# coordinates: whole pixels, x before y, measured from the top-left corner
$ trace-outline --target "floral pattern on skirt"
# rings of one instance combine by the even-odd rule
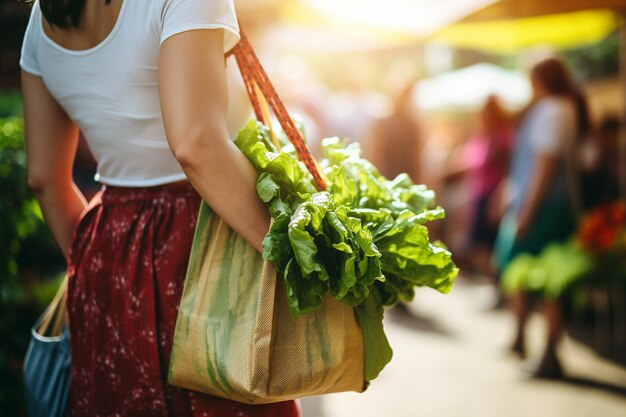
[[[69,416],[108,416],[279,417],[296,417],[300,414],[294,401],[264,405],[248,405],[171,386],[166,381],[173,334],[198,212],[201,199],[190,184],[181,183],[155,187],[139,188],[106,187],[94,197],[76,229],[70,250],[68,272],[69,276],[68,305],[72,354],[72,380]]]

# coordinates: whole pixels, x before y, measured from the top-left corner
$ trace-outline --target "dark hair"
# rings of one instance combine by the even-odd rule
[[[483,130],[489,133],[498,133],[502,131],[502,129],[510,124],[510,120],[508,115],[502,105],[499,98],[495,95],[489,95],[482,109],[480,116],[481,116],[482,126]]]
[[[42,13],[48,22],[52,25],[64,28],[71,27],[69,26],[77,27],[82,12],[84,7],[85,0],[40,0],[40,6]],[[111,0],[105,0],[105,4],[110,4]]]
[[[578,132],[580,138],[590,133],[591,125],[587,103],[583,93],[574,82],[569,72],[564,64],[559,59],[553,58],[549,58],[540,62],[533,67],[531,71],[531,76],[540,82],[541,84],[550,95],[563,96],[570,98],[575,105],[577,116]]]

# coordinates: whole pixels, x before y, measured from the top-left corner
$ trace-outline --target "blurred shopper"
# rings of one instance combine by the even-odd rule
[[[620,151],[619,147],[620,119],[614,116],[607,116],[601,121],[597,133],[593,135],[586,145],[581,155],[581,171],[582,190],[581,195],[583,207],[587,210],[602,204],[611,203],[619,198],[619,163]]]
[[[413,103],[414,82],[411,80],[400,89],[393,98],[393,109],[389,115],[374,122],[367,139],[366,157],[372,162],[385,177],[391,179],[402,173],[408,173],[414,182],[419,181],[419,175],[422,145],[419,126],[415,113]]]
[[[510,201],[500,228],[496,248],[496,258],[501,271],[515,256],[522,253],[537,254],[550,242],[562,241],[569,237],[575,228],[574,198],[569,191],[576,182],[576,178],[572,156],[578,142],[589,133],[589,120],[584,98],[574,84],[569,73],[561,61],[551,58],[538,63],[532,70],[531,75],[534,99],[523,113],[517,134],[508,182]],[[562,373],[556,350],[562,331],[562,315],[559,300],[545,302],[545,312],[548,328],[548,339],[543,356],[537,367],[533,369],[533,375],[540,377],[560,377]],[[525,327],[529,314],[529,295],[520,291],[510,297],[510,304],[517,318],[517,329],[512,351],[525,356]]]
[[[511,120],[497,97],[492,95],[488,97],[479,115],[478,127],[471,135],[460,153],[457,161],[453,161],[449,178],[462,175],[469,190],[471,210],[469,225],[469,234],[466,245],[470,253],[470,268],[489,276],[493,275],[491,269],[491,252],[496,238],[499,219],[492,208],[497,188],[506,177],[509,169],[513,132]]]

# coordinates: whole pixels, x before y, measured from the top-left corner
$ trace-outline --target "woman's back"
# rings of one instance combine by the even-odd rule
[[[46,34],[51,33],[48,23],[43,23],[39,3],[35,1],[24,41],[21,64],[25,71],[41,76],[50,92],[82,130],[98,163],[99,181],[105,184],[127,186],[146,186],[162,184],[184,179],[185,175],[168,146],[163,124],[158,92],[157,73],[160,45],[165,39],[183,30],[209,27],[207,20],[216,22],[213,27],[225,27],[225,49],[232,47],[237,39],[237,26],[228,2],[212,2],[209,8],[207,2],[179,2],[168,0],[136,1],[124,0],[121,4],[117,3],[118,13],[114,7],[104,21],[103,26],[82,40],[79,36],[63,35],[72,31],[61,30],[55,39],[64,42],[62,46]],[[88,46],[105,34],[104,40],[87,49],[70,49],[65,47]],[[108,26],[114,22],[113,26],[106,36]]]

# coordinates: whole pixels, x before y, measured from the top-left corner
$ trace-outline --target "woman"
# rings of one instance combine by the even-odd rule
[[[29,180],[53,234],[68,260],[68,308],[73,360],[69,415],[80,416],[298,416],[294,401],[262,406],[249,406],[173,387],[166,380],[174,326],[197,214],[202,198],[258,251],[269,226],[269,215],[255,193],[256,172],[229,139],[226,127],[227,98],[224,53],[238,42],[238,29],[232,0],[35,0],[24,40],[21,59]],[[88,205],[72,180],[71,173],[79,129],[84,133],[98,163],[98,177],[104,188]]]
[[[516,139],[509,179],[510,205],[500,227],[496,249],[496,256],[501,272],[515,256],[522,253],[538,254],[549,242],[562,241],[569,237],[575,228],[574,202],[576,185],[573,154],[578,141],[589,132],[589,120],[584,100],[572,81],[569,73],[561,61],[551,58],[538,63],[532,70],[531,77],[534,97],[531,104],[523,114]],[[537,368],[533,370],[536,376],[559,377],[562,370],[555,350],[562,331],[561,310],[558,300],[545,302],[545,315],[548,322],[548,340],[543,357]],[[511,350],[525,356],[525,325],[529,314],[528,295],[520,292],[511,296],[511,306],[518,320],[516,336]]]
[[[495,219],[491,212],[492,201],[497,198],[497,191],[508,172],[513,132],[510,119],[497,96],[491,95],[487,99],[480,113],[479,128],[473,132],[461,153],[462,160],[453,164],[461,167],[455,169],[451,175],[464,174],[470,191],[472,202],[470,229],[468,244],[471,249],[471,264],[474,269],[480,272],[492,275],[490,260],[491,254],[497,233],[497,224],[500,219]]]

